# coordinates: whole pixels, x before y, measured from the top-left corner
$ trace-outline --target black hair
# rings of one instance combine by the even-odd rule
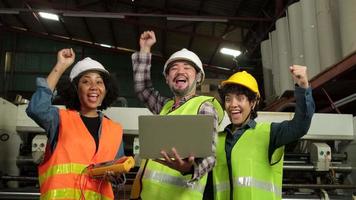
[[[87,71],[83,73],[74,78],[72,82],[70,81],[68,77],[66,77],[62,78],[58,84],[57,90],[58,96],[58,101],[63,104],[69,109],[73,109],[79,111],[81,106],[77,91],[79,80],[83,74],[87,72]],[[101,104],[98,108],[98,110],[104,110],[109,107],[114,103],[119,95],[118,90],[117,82],[115,78],[110,74],[105,73],[101,72],[98,72],[103,79],[105,86],[106,90],[106,94]]]
[[[223,86],[218,90],[221,101],[223,101],[221,103],[225,108],[225,97],[228,93],[232,93],[238,95],[245,95],[248,99],[249,102],[256,102],[256,103],[255,107],[251,111],[251,119],[255,119],[257,116],[257,114],[259,99],[256,93],[252,91],[246,87],[243,86],[238,84],[227,84]]]

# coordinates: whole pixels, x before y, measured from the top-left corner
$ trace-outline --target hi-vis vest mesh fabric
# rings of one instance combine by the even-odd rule
[[[146,166],[142,176],[142,185],[141,198],[144,200],[158,199],[162,200],[166,199],[173,200],[189,200],[202,199],[204,190],[206,183],[207,179],[207,175],[203,176],[200,180],[193,183],[187,183],[191,178],[191,174],[184,176],[179,172],[159,163],[152,160],[147,160]],[[174,101],[169,101],[163,108],[160,114],[163,115],[193,115],[198,113],[200,107],[203,103],[208,101],[212,102],[217,111],[223,113],[220,105],[213,97],[201,96],[197,96],[199,97],[194,97],[182,105],[177,109],[171,112],[170,111]],[[144,167],[146,161],[141,162],[141,167]],[[219,117],[219,122],[223,119]],[[215,101],[217,103],[213,103]]]
[[[230,192],[232,192],[232,199],[255,200],[265,199],[272,200],[280,200],[281,198],[282,181],[283,163],[284,147],[277,148],[274,153],[270,162],[268,158],[268,152],[270,136],[270,123],[258,123],[254,129],[251,128],[245,131],[232,150],[231,157],[231,166],[232,172],[231,179],[233,187],[231,190],[230,185],[230,178],[226,158],[225,147],[226,133],[224,132],[219,133],[217,148],[217,163],[213,170],[214,194],[216,200],[230,200]]]
[[[39,175],[41,199],[46,200],[61,199],[101,199],[108,200],[114,198],[112,189],[110,183],[104,181],[92,179],[83,173],[86,167],[91,164],[108,161],[114,159],[121,143],[122,137],[122,127],[103,116],[101,127],[101,133],[97,153],[95,142],[93,138],[82,121],[78,112],[70,110],[60,109],[59,113],[60,117],[60,125],[59,129],[58,142],[56,147],[50,158],[39,166]]]

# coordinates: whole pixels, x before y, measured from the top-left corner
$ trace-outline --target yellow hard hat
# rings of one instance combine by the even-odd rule
[[[243,72],[238,72],[229,77],[227,80],[221,82],[221,86],[223,86],[227,84],[238,84],[248,88],[249,89],[257,94],[258,97],[260,97],[260,95],[257,82],[255,78],[252,75],[245,71],[241,71]]]

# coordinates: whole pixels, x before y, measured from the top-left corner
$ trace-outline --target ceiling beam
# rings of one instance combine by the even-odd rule
[[[326,70],[323,71],[317,75],[313,77],[310,81],[311,85],[313,89],[319,88],[326,83],[332,81],[332,79],[336,78],[343,74],[345,74],[348,70],[355,69],[356,67],[356,52],[353,53],[342,60]]]
[[[161,53],[163,57],[163,58],[167,58],[168,60],[167,46],[166,48],[167,42],[167,32],[162,29],[161,32]],[[168,8],[169,2],[169,0],[164,0],[164,9]],[[167,20],[164,20],[164,27],[167,27]]]
[[[219,48],[221,44],[221,42],[217,42],[217,44],[214,49],[213,53],[208,62],[209,66],[211,64]],[[223,32],[222,36],[226,34],[225,33],[229,30],[229,26],[227,24],[225,27],[224,34]]]
[[[220,46],[222,42],[220,40],[215,47],[213,53],[211,57],[210,56],[209,64],[211,64],[218,51]],[[230,26],[232,25],[226,25],[225,29],[222,35],[221,34],[221,38],[222,38],[226,37],[228,33],[229,33],[235,29],[235,28],[234,26],[232,30],[230,30]],[[239,12],[242,2],[242,0],[240,1],[238,1],[235,7],[235,12],[234,16],[236,16],[240,13]]]
[[[119,53],[131,53],[135,52],[135,50],[122,47],[109,48],[103,47],[98,44],[95,44],[90,41],[83,40],[81,39],[71,38],[63,36],[55,35],[49,35],[46,33],[36,32],[28,30],[25,30],[14,27],[8,27],[0,26],[0,30],[4,30],[6,31],[20,33],[24,33],[29,35],[57,41],[66,42],[78,45],[96,48],[106,51],[114,52]]]
[[[29,28],[25,22],[23,21],[19,15],[15,15],[16,20],[26,29],[29,30]],[[10,8],[10,6],[7,0],[2,0],[3,3],[6,8]]]
[[[86,19],[87,18],[81,17],[82,20],[84,24],[86,30],[89,35],[90,39],[91,42],[92,40],[92,43],[97,43],[96,39],[95,39],[94,35],[90,29],[89,25]],[[79,1],[77,0],[75,0],[76,6],[76,8],[78,4],[79,6]]]
[[[99,0],[94,0],[94,1],[82,3],[77,2],[76,8],[81,9],[91,6],[94,6],[98,4],[101,4],[101,1]]]
[[[74,37],[73,36],[69,30],[66,25],[61,18],[60,20],[59,20],[61,25],[65,31],[68,37],[70,38]]]
[[[51,35],[52,34],[50,30],[48,28],[43,22],[37,12],[31,11],[32,16],[33,16],[40,25],[45,31],[45,33],[46,31],[48,35]],[[28,3],[26,2],[24,3],[26,7],[30,10],[33,10],[31,5]]]
[[[32,12],[40,12],[38,11],[50,12],[66,16],[64,15],[74,14],[80,17],[106,18],[118,18],[115,16],[126,17],[142,17],[161,18],[172,19],[178,21],[190,21],[213,22],[219,22],[226,23],[234,21],[242,21],[249,22],[253,21],[262,22],[270,22],[274,20],[267,17],[257,17],[235,16],[213,15],[197,15],[175,14],[161,14],[149,13],[127,12],[107,12],[91,11],[87,11],[71,9],[62,10],[46,9],[32,9],[32,10],[20,8],[6,8],[8,9],[1,9],[5,11]]]
[[[193,35],[193,36],[198,37],[206,38],[210,40],[225,42],[234,43],[239,45],[240,43],[241,42],[230,40],[225,39],[218,37],[209,35],[201,34],[196,33],[194,34],[190,31],[185,31],[173,29],[156,25],[149,25],[145,23],[139,22],[138,20],[134,20],[130,18],[131,19],[120,20],[120,23],[122,23],[134,25],[151,29],[162,30],[175,33],[180,34],[187,36]]]
[[[112,43],[115,45],[113,46],[117,46],[119,45],[117,40],[115,31],[114,27],[113,20],[111,20],[107,19],[107,20],[109,24],[109,29],[111,33]],[[106,11],[110,12],[110,6],[108,5],[108,1],[110,0],[104,0],[106,1],[102,1],[104,5]]]
[[[82,40],[78,40],[74,38],[67,38],[56,35],[49,35],[45,33],[34,32],[29,30],[25,31],[25,30],[8,27],[0,26],[0,31],[2,30],[19,33],[23,33],[38,37],[40,37],[57,41],[67,42],[82,46],[85,46],[94,48],[109,52],[118,53],[127,55],[128,53],[130,54],[136,51],[137,50],[124,48],[123,47],[109,48],[102,47],[99,45],[91,43],[93,42]],[[204,64],[204,69],[215,72],[228,75],[232,73],[228,70],[223,70],[220,68],[222,67]],[[157,54],[153,54],[153,56],[157,59],[162,60],[166,60],[162,56]]]

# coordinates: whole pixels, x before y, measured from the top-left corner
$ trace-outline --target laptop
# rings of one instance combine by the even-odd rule
[[[163,150],[170,154],[172,147],[175,147],[178,153],[182,158],[186,158],[193,154],[196,158],[203,157],[207,157],[212,155],[212,146],[213,138],[212,133],[214,129],[214,117],[210,115],[144,115],[138,117],[139,129],[139,143],[140,147],[139,154],[141,158],[147,158],[152,159],[163,158],[159,151]]]

